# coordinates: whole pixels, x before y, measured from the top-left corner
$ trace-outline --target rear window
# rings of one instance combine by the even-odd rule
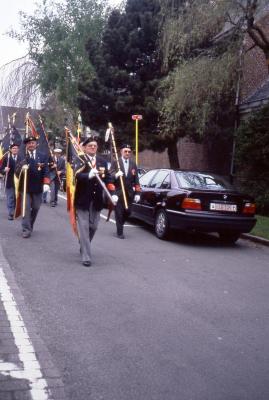
[[[215,191],[223,190],[227,190],[236,189],[224,178],[219,176],[208,174],[188,172],[175,172],[176,179],[180,188],[189,189],[198,189]]]

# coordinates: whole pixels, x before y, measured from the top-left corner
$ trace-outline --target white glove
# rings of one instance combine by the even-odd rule
[[[117,173],[116,171],[115,178],[118,178],[124,175],[124,174],[120,169]]]
[[[114,194],[114,195],[111,196],[112,200],[114,205],[116,205],[118,201],[118,196]]]
[[[50,186],[48,184],[44,184],[43,187],[43,193],[46,193],[50,191]]]
[[[88,175],[89,179],[91,179],[95,177],[97,174],[98,176],[98,170],[96,168],[92,168],[89,173]]]
[[[24,171],[29,169],[29,165],[25,164],[22,166],[22,170]]]
[[[140,195],[136,194],[134,197],[134,202],[137,203],[140,201]]]

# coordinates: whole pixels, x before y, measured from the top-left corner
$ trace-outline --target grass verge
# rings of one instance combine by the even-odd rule
[[[261,216],[257,215],[257,222],[255,226],[251,232],[249,233],[253,235],[262,237],[269,240],[269,217]]]

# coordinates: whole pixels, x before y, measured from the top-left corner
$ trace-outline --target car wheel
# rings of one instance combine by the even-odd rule
[[[163,210],[159,210],[156,215],[155,220],[155,231],[156,235],[159,239],[163,239],[167,238],[169,230],[169,226],[168,219],[166,212]]]
[[[229,244],[233,244],[239,239],[240,235],[240,233],[236,232],[230,232],[227,231],[223,232],[219,232],[219,234],[220,240],[224,243]]]

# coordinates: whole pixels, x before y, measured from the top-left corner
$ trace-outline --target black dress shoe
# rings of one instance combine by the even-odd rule
[[[8,220],[13,220],[14,219],[13,215],[8,215]]]
[[[22,232],[22,237],[25,238],[29,238],[31,235],[31,233],[29,232]]]
[[[90,267],[91,265],[91,261],[86,261],[82,262],[83,266]]]
[[[51,207],[55,207],[57,205],[55,204],[57,203],[53,202],[51,203]]]
[[[125,239],[125,238],[124,234],[117,234],[117,237],[120,239]]]

